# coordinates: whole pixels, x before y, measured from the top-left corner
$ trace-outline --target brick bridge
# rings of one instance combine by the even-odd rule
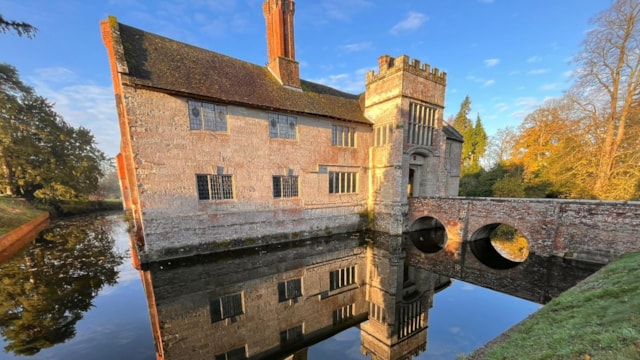
[[[405,223],[408,231],[442,227],[446,232],[444,247],[447,252],[458,256],[464,247],[482,238],[486,239],[492,230],[499,224],[507,224],[519,230],[527,238],[530,252],[542,256],[558,256],[602,262],[606,262],[617,256],[627,252],[640,251],[640,202],[625,202],[553,199],[483,198],[446,197],[409,198],[407,219]]]

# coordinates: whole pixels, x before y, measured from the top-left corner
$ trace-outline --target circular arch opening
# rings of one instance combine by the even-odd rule
[[[520,264],[526,260],[529,254],[529,243],[525,236],[517,229],[507,224],[497,223],[486,225],[476,231],[471,238],[470,245],[470,249],[479,261],[488,266],[495,269],[507,269],[512,268]]]
[[[427,216],[418,219],[410,226],[408,236],[413,245],[421,251],[425,253],[435,253],[441,250],[445,247],[447,239],[447,234],[444,226],[437,218]]]

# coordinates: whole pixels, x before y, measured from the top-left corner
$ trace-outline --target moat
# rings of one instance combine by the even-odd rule
[[[0,343],[3,359],[115,359],[156,359],[156,351],[168,359],[198,359],[282,358],[293,354],[295,358],[398,358],[409,355],[419,359],[454,359],[459,354],[471,352],[537,310],[542,304],[595,271],[598,266],[552,258],[529,257],[525,262],[507,270],[490,269],[470,256],[461,263],[447,262],[446,252],[424,253],[407,241],[399,248],[397,239],[383,236],[375,239],[361,234],[342,235],[293,243],[148,264],[138,270],[133,266],[126,224],[119,213],[74,219],[55,224],[11,258],[0,263],[0,276],[3,282],[0,292]]]

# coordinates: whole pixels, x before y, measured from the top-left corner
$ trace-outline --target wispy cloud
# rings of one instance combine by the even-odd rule
[[[347,44],[342,46],[339,48],[345,52],[357,52],[369,49],[371,49],[373,43],[369,42],[359,42],[361,43],[357,43]]]
[[[486,79],[481,77],[477,77],[473,75],[468,75],[466,78],[466,79],[482,85],[483,86],[490,86],[494,84],[495,82],[495,80],[491,79]]]
[[[502,102],[495,104],[495,109],[499,112],[505,112],[509,110],[510,108],[511,107],[507,104],[508,103]]]
[[[363,68],[351,73],[346,73],[334,74],[323,77],[309,80],[311,81],[335,88],[348,93],[358,94],[364,91],[364,81],[366,72],[372,70],[368,68]]]
[[[500,60],[496,58],[492,58],[490,59],[486,59],[484,60],[485,66],[490,67],[492,67],[498,65],[500,62]]]
[[[534,63],[542,61],[542,57],[538,56],[532,56],[527,59],[528,64],[529,63]]]
[[[494,0],[478,0],[479,4],[480,3],[490,4],[494,2]]]
[[[320,4],[323,13],[327,15],[327,17],[335,19],[344,20],[348,20],[363,9],[371,5],[370,1],[366,0],[352,0],[348,1],[340,0],[323,0]]]
[[[528,74],[533,75],[538,75],[548,73],[549,70],[548,69],[540,68],[538,69],[534,69],[529,71]]]
[[[508,115],[513,119],[521,121],[529,114],[533,112],[533,111],[543,102],[534,97],[519,97],[514,100],[513,105],[514,110]]]
[[[389,30],[392,35],[397,35],[408,32],[414,31],[418,29],[428,20],[428,16],[422,13],[412,11],[408,13],[407,17],[395,25]]]
[[[549,84],[544,84],[540,86],[540,90],[545,91],[552,91],[560,89],[562,86],[562,84],[560,83],[547,83]]]
[[[109,156],[114,156],[119,152],[120,142],[120,135],[112,86],[100,86],[95,84],[82,82],[79,77],[69,69],[58,67],[38,69],[33,76],[28,77],[28,81],[34,88],[38,94],[50,100],[54,105],[54,110],[63,117],[65,121],[75,127],[81,126],[89,129],[96,139],[99,148]]]

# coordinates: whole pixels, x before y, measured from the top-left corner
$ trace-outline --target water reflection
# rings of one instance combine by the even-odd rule
[[[159,358],[172,359],[212,358],[216,359],[300,358],[305,358],[309,346],[356,325],[360,327],[362,353],[377,359],[397,359],[417,354],[426,349],[427,316],[434,292],[450,283],[449,279],[418,268],[404,266],[404,251],[395,243],[381,241],[374,244],[357,235],[345,235],[217,255],[150,264],[142,273],[150,302],[150,309]]]
[[[5,343],[4,351],[20,355],[33,355],[45,349],[73,338],[76,334],[76,324],[91,307],[95,297],[104,286],[115,284],[118,273],[116,269],[123,262],[124,256],[114,251],[114,240],[111,234],[112,221],[104,217],[97,217],[88,221],[84,219],[56,224],[43,232],[34,240],[34,244],[0,265],[0,277],[2,281],[2,288],[0,292],[0,331]]]
[[[545,303],[572,287],[580,281],[601,268],[603,264],[576,261],[553,256],[546,258],[530,252],[524,261],[515,262],[501,256],[492,246],[489,238],[483,238],[462,244],[457,256],[452,256],[445,251],[431,252],[426,252],[411,243],[416,235],[406,234],[403,241],[411,246],[406,246],[407,263],[413,266],[430,270],[440,274],[541,304]]]

